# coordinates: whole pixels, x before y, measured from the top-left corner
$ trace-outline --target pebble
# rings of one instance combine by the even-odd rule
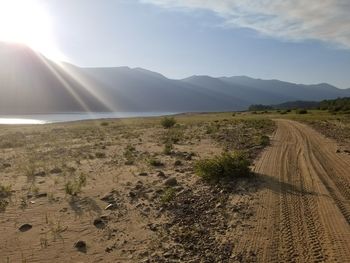
[[[170,178],[169,178],[163,183],[167,186],[176,186],[177,185],[177,181],[176,178],[172,177]]]
[[[31,228],[32,230],[32,225],[30,224],[24,224],[20,226],[19,229],[21,232],[25,232],[30,230]]]
[[[86,253],[87,246],[85,241],[79,240],[74,244],[74,246],[77,250],[81,252]]]

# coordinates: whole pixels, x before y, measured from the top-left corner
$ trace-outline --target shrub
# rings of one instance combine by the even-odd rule
[[[309,112],[305,109],[297,109],[296,112],[296,114],[306,114]]]
[[[80,177],[75,178],[73,181],[68,181],[65,185],[65,190],[66,194],[68,194],[72,196],[76,196],[81,192],[82,186],[83,188],[86,184],[86,176],[83,174],[82,174],[78,176]]]
[[[179,143],[180,141],[184,139],[184,133],[183,129],[179,128],[174,128],[166,131],[162,138],[164,143],[168,143],[175,144]]]
[[[159,160],[152,158],[148,160],[148,162],[151,166],[160,167],[158,166],[163,166],[163,163]]]
[[[163,153],[166,155],[171,155],[173,148],[173,144],[170,142],[166,142],[164,146]]]
[[[166,129],[168,129],[172,127],[176,124],[176,121],[174,117],[164,117],[161,121],[161,125]]]
[[[104,121],[103,123],[102,121],[100,125],[103,126],[108,126],[110,124],[108,122]]]
[[[7,186],[1,185],[0,183],[0,198],[5,198],[10,196],[11,194],[12,189],[11,185]]]
[[[106,158],[106,154],[102,152],[96,152],[95,154],[96,158]]]
[[[195,168],[196,174],[206,180],[211,181],[218,181],[222,179],[233,179],[239,177],[245,177],[250,175],[250,162],[248,159],[247,154],[241,151],[230,153],[223,153],[219,156],[216,156],[212,158],[200,160],[196,163]]]
[[[263,146],[267,146],[270,145],[270,138],[268,136],[264,135],[262,135],[261,137],[260,135],[259,144]]]
[[[175,197],[176,195],[176,191],[175,189],[170,187],[171,188],[167,188],[161,196],[161,203],[164,204],[171,202]]]

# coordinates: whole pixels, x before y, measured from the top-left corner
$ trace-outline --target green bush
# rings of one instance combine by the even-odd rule
[[[10,196],[12,191],[12,189],[11,185],[5,186],[0,184],[0,198],[5,198]]]
[[[161,121],[161,125],[166,129],[168,129],[172,127],[176,124],[176,121],[174,117],[164,117]]]
[[[267,146],[270,145],[270,139],[269,137],[265,135],[261,135],[259,139],[259,144],[263,146]]]
[[[152,166],[158,167],[161,166],[165,165],[161,162],[161,161],[157,159],[152,158],[148,160],[148,163]]]
[[[86,176],[83,174],[82,174],[78,176],[80,177],[75,178],[73,181],[68,181],[65,185],[65,190],[66,194],[73,196],[77,196],[81,191],[82,187],[86,186]]]
[[[171,155],[173,149],[173,145],[172,142],[166,142],[164,146],[163,153],[166,155]]]
[[[167,188],[161,196],[161,198],[160,199],[162,204],[165,204],[170,202],[175,198],[176,194],[176,190],[172,188]]]
[[[222,153],[221,155],[213,157],[214,158],[200,160],[196,163],[195,168],[196,174],[206,180],[211,181],[218,181],[222,179],[232,179],[240,177],[245,177],[250,175],[250,162],[248,158],[247,154],[241,151],[237,151],[232,153]]]
[[[162,137],[163,142],[166,144],[166,143],[175,144],[179,143],[180,141],[184,139],[184,133],[183,129],[179,128],[172,128],[174,129],[170,129],[165,132]]]
[[[297,109],[296,112],[296,114],[306,114],[309,112],[305,109]]]

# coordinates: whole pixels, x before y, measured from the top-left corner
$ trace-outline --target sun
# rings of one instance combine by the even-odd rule
[[[56,46],[54,39],[52,20],[46,9],[44,8],[43,1],[39,2],[38,0],[0,0],[0,41],[18,43],[26,45],[52,59],[57,60],[61,60],[65,58],[59,51]]]

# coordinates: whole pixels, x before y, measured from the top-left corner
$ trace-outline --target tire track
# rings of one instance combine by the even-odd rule
[[[256,252],[258,262],[350,262],[350,229],[349,222],[350,188],[350,158],[346,156],[337,156],[336,151],[336,144],[322,136],[307,126],[293,121],[285,120],[276,120],[278,128],[273,138],[271,147],[268,148],[257,162],[254,170],[266,182],[263,188],[257,195],[260,204],[256,206],[257,214],[252,223],[254,227],[246,231],[252,231],[241,236],[240,245],[235,249],[235,253],[247,250]]]

